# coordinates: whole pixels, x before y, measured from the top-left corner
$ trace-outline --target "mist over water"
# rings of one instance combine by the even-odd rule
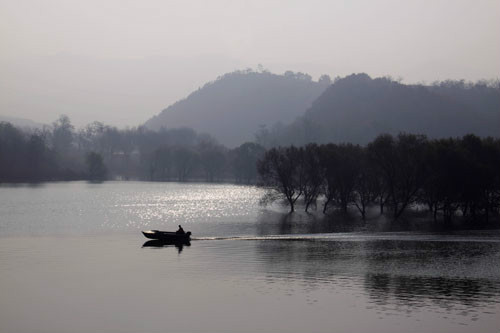
[[[328,233],[333,230],[308,227],[311,221],[304,218],[282,219],[284,209],[279,206],[265,208],[258,205],[261,190],[246,186],[194,184],[115,182],[100,184],[74,182],[0,187],[1,210],[0,235],[0,332],[166,332],[296,332],[313,331],[402,332],[442,331],[465,332],[496,332],[500,305],[500,274],[498,267],[500,256],[500,234],[496,231],[459,232],[445,234],[397,232],[387,233]],[[166,245],[148,246],[139,229],[175,230],[178,224],[193,232],[193,242],[183,246]]]

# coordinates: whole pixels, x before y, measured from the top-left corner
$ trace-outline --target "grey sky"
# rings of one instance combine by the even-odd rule
[[[446,78],[475,80],[500,77],[500,1],[425,0],[347,1],[236,1],[98,0],[75,1],[65,0],[0,0],[0,114],[29,118],[41,122],[50,122],[62,113],[67,113],[78,127],[95,119],[118,126],[137,125],[205,83],[226,72],[261,65],[278,74],[288,69],[307,72],[316,77],[323,73],[335,76],[364,71],[372,76],[390,75],[403,78],[405,82],[433,81]]]

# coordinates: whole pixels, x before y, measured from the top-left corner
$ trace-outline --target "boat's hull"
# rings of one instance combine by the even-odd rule
[[[191,233],[189,232],[183,234],[179,234],[174,232],[169,232],[154,230],[150,230],[148,231],[142,231],[142,232],[145,237],[149,239],[158,240],[166,242],[189,242]]]

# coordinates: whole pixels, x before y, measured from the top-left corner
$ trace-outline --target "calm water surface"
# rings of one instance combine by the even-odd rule
[[[347,332],[499,332],[500,296],[500,234],[496,231],[451,234],[399,233],[324,233],[300,215],[292,223],[282,217],[279,206],[264,209],[258,205],[260,189],[228,185],[137,183],[132,182],[95,184],[77,182],[30,186],[0,186],[0,332]],[[147,228],[173,229],[180,223],[200,238],[181,248],[172,246],[154,247],[146,246],[139,230]]]

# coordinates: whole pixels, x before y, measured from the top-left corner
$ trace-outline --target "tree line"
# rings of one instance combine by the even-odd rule
[[[411,208],[426,207],[435,219],[441,218],[448,224],[455,215],[487,220],[493,215],[498,217],[500,201],[500,140],[469,135],[460,138],[438,139],[430,140],[423,135],[401,134],[397,136],[381,135],[365,146],[350,144],[313,144],[265,149],[256,143],[248,142],[232,149],[227,148],[208,135],[200,134],[189,128],[167,129],[152,131],[142,127],[120,130],[96,121],[76,131],[68,117],[62,116],[50,126],[36,130],[24,130],[0,121],[0,182],[30,182],[85,179],[92,180],[121,179],[160,181],[204,181],[208,182],[227,181],[245,184],[259,184],[269,189],[263,201],[284,200],[293,212],[300,201],[306,211],[319,208],[325,214],[333,210],[347,211],[354,208],[365,219],[369,207],[378,207],[380,214],[389,214],[395,221]]]
[[[255,184],[257,179],[256,161],[264,154],[264,149],[259,145],[249,142],[229,150],[207,134],[200,134],[189,128],[164,129],[153,131],[143,127],[120,129],[98,122],[94,122],[78,130],[73,126],[69,118],[63,115],[49,126],[39,129],[24,129],[18,128],[7,122],[0,122],[0,182],[35,182],[57,180],[103,180],[110,179],[168,181],[230,181],[247,184]]]
[[[380,214],[388,213],[392,220],[397,220],[409,209],[417,207],[426,207],[435,219],[441,218],[447,224],[451,223],[453,217],[458,215],[475,220],[481,218],[486,221],[493,215],[498,217],[500,206],[500,140],[469,135],[460,138],[438,139],[430,140],[424,135],[402,134],[397,136],[381,135],[365,146],[349,144],[310,144],[301,147],[289,146],[269,149],[258,163],[258,171],[264,185],[269,189],[262,202],[282,200],[289,206],[291,212],[295,211],[298,202],[303,203],[305,212],[320,205],[323,214],[335,209],[346,212],[352,207],[365,219],[369,207],[378,207]]]

